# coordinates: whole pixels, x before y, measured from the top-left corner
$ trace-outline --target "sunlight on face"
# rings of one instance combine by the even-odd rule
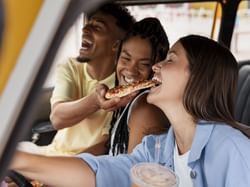
[[[153,66],[154,74],[154,79],[155,79],[162,83],[158,87],[151,88],[150,93],[148,96],[148,102],[160,107],[161,108],[171,105],[171,107],[177,106],[181,103],[182,105],[182,100],[184,92],[189,76],[189,65],[184,48],[183,47],[180,42],[176,42],[169,51],[166,59],[157,64]]]
[[[118,60],[117,69],[116,71],[119,82],[119,84],[126,84],[142,80],[148,79],[152,71],[151,67],[152,65],[151,57],[152,55],[152,51],[150,43],[147,39],[143,39],[139,36],[135,36],[128,39],[128,40],[123,43],[120,55]]]

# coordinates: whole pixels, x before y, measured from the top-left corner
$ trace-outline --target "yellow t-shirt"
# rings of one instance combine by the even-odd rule
[[[60,130],[57,133],[55,137],[50,145],[45,147],[43,145],[44,154],[49,155],[73,155],[82,152],[87,148],[100,142],[106,139],[109,132],[110,125],[112,114],[112,112],[105,112],[104,110],[100,110],[80,122],[74,126]],[[81,63],[77,62],[75,58],[70,58],[67,63],[61,64],[57,67],[55,88],[52,95],[51,102],[52,105],[57,102],[62,101],[70,101],[74,100],[79,99],[86,96],[95,91],[97,84],[102,83],[106,84],[109,88],[114,87],[115,83],[115,73],[103,80],[99,81],[92,79],[88,74],[86,69],[87,67],[87,63]]]

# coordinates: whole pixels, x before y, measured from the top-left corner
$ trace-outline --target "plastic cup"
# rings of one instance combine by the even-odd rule
[[[130,171],[130,174],[132,182],[132,187],[178,187],[178,177],[169,169],[156,163],[140,163],[133,166]]]

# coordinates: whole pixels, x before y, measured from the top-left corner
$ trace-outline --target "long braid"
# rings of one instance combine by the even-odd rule
[[[115,134],[114,141],[113,145],[112,150],[113,155],[116,155],[118,153],[127,153],[128,141],[128,136],[129,134],[127,126],[127,118],[128,108],[127,108],[122,117],[119,124],[118,125]]]
[[[111,142],[111,134],[114,133],[115,133],[112,146],[111,148],[109,143],[109,148],[110,148],[113,156],[114,156],[118,155],[116,154],[127,153],[128,146],[129,134],[127,120],[129,108],[129,106],[125,107],[127,108],[121,108],[115,112],[112,120],[113,122],[111,126],[110,132],[110,136],[109,142]],[[119,122],[118,124],[115,132],[112,132],[114,127],[114,125],[117,121],[119,118]],[[144,91],[143,89],[140,93]],[[122,115],[122,116],[119,115],[123,114]],[[131,104],[130,102],[129,105]]]
[[[109,134],[109,139],[106,145],[106,146],[108,149],[108,151],[111,147],[111,136],[114,126],[116,122],[119,118],[119,117],[122,112],[123,108],[120,108],[115,111],[113,113],[110,125]],[[117,77],[115,77],[115,86],[118,86],[119,85]]]

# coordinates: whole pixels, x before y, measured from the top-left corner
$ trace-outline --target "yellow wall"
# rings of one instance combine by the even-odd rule
[[[30,31],[38,13],[42,4],[43,0],[4,0],[5,18],[5,29],[3,37],[3,42],[2,47],[0,53],[0,96],[2,92],[12,70],[15,65],[20,52]]]

